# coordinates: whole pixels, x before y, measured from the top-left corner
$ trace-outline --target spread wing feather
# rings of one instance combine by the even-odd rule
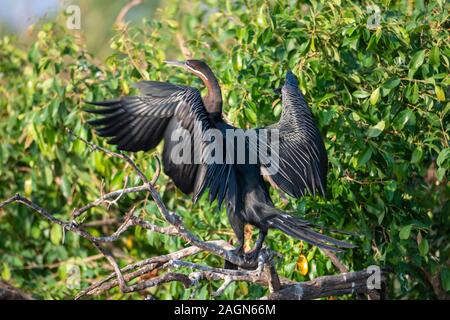
[[[283,109],[281,117],[278,123],[267,127],[266,129],[273,130],[278,130],[279,143],[275,144],[268,143],[268,148],[273,156],[276,152],[278,161],[277,169],[274,173],[270,174],[270,178],[278,188],[292,196],[297,198],[302,196],[306,193],[314,194],[319,193],[325,196],[326,188],[326,179],[328,162],[325,147],[319,131],[315,123],[314,118],[305,100],[303,95],[299,89],[297,80],[292,73],[288,71],[285,84],[282,89],[282,99]],[[261,165],[262,173],[269,176],[267,165]]]
[[[88,122],[97,128],[97,133],[101,136],[110,138],[108,143],[117,145],[119,150],[132,151],[145,151],[155,148],[164,138],[165,142],[163,157],[164,171],[184,193],[188,194],[193,191],[199,164],[191,163],[172,163],[170,156],[176,143],[170,140],[174,130],[181,128],[186,129],[192,137],[199,138],[202,134],[202,130],[207,130],[211,125],[200,94],[195,88],[154,81],[141,81],[135,85],[141,92],[143,96],[129,96],[107,101],[95,102],[87,102],[100,107],[96,109],[87,111],[101,116],[101,118]],[[183,140],[181,143],[193,145],[193,141]],[[197,122],[200,126],[195,125]]]

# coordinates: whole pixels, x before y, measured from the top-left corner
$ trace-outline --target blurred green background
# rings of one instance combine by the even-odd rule
[[[346,238],[359,246],[338,256],[351,271],[376,265],[392,267],[394,272],[389,279],[389,297],[396,299],[448,299],[450,291],[449,229],[450,225],[449,178],[450,155],[449,138],[449,34],[448,5],[443,1],[393,1],[365,2],[333,0],[321,1],[146,1],[130,10],[125,18],[128,28],[114,26],[117,16],[127,1],[46,1],[1,1],[0,30],[0,200],[19,192],[46,208],[62,219],[69,219],[72,209],[98,197],[103,181],[107,190],[122,188],[125,176],[130,175],[128,186],[138,183],[134,173],[121,162],[87,148],[67,135],[66,127],[93,142],[106,146],[86,123],[89,117],[83,110],[82,100],[100,100],[136,93],[131,84],[145,78],[203,87],[198,79],[165,66],[162,62],[166,58],[183,59],[187,55],[206,60],[215,72],[222,86],[226,118],[235,125],[246,127],[266,125],[277,121],[282,108],[272,89],[279,87],[288,68],[299,76],[300,84],[323,134],[330,162],[327,199],[307,197],[298,200],[282,197],[274,190],[272,195],[277,207],[317,223],[358,233],[358,237]],[[73,297],[78,291],[111,272],[111,268],[88,242],[71,233],[62,236],[61,230],[23,206],[12,204],[0,211],[0,266],[1,278],[39,298],[63,299]],[[204,240],[220,239],[235,242],[225,214],[204,199],[195,205],[177,190],[167,177],[162,175],[157,183],[159,191],[170,210],[176,210],[190,229]],[[274,231],[269,233],[267,245],[285,255],[276,268],[282,276],[298,281],[339,273],[326,256],[316,248]],[[136,228],[128,231],[110,247],[122,264],[169,252],[188,245],[179,240]],[[130,195],[108,211],[103,208],[92,209],[85,222],[120,218],[134,205],[142,216],[156,224],[165,224],[156,207],[141,195]],[[185,290],[180,283],[169,283],[139,294],[125,295],[114,289],[97,298],[127,299],[144,297],[148,292],[161,299],[187,299],[194,289]],[[219,299],[244,299],[262,297],[267,289],[240,281],[231,285]],[[72,4],[80,5],[81,30],[67,30],[65,9]],[[154,154],[141,152],[132,156],[149,177],[155,172]],[[194,298],[208,299],[220,283],[202,282]],[[221,260],[208,254],[198,254],[190,260],[216,266],[223,265]],[[118,221],[99,227],[92,227],[88,230],[96,235],[113,233]],[[80,268],[80,287],[68,285],[72,266]],[[307,258],[308,271],[297,264]]]

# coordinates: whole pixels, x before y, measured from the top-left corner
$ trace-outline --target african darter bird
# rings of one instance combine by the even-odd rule
[[[226,130],[238,129],[225,122],[222,116],[222,96],[220,87],[217,79],[207,64],[199,59],[186,61],[165,61],[169,65],[181,67],[200,78],[208,90],[206,96],[202,97],[197,89],[165,82],[149,81],[141,81],[135,85],[142,94],[138,96],[125,96],[114,100],[88,103],[102,107],[87,111],[103,116],[88,123],[97,127],[97,134],[103,137],[110,137],[109,144],[117,145],[120,150],[136,152],[150,150],[164,140],[164,146],[162,155],[164,172],[172,179],[177,187],[185,194],[193,194],[194,202],[208,189],[210,202],[217,200],[220,206],[225,200],[227,216],[238,241],[235,253],[251,260],[257,258],[269,228],[275,228],[293,237],[322,248],[337,251],[355,246],[325,235],[319,232],[318,227],[304,220],[290,215],[274,207],[264,176],[267,171],[266,163],[220,163],[204,164],[204,159],[198,163],[174,163],[170,153],[180,141],[172,141],[171,136],[176,129],[183,129],[192,134],[190,144],[193,153],[195,137],[202,137],[207,130],[212,129],[219,130],[223,135],[222,139],[226,140]],[[279,139],[277,151],[278,161],[278,171],[269,176],[271,184],[293,197],[298,198],[308,193],[313,195],[320,194],[325,197],[328,160],[323,141],[307,103],[298,86],[298,80],[291,71],[287,71],[284,84],[281,89],[282,101],[282,112],[279,122],[265,128],[269,130],[278,130]],[[247,223],[259,228],[259,234],[254,250],[244,254],[244,228]],[[259,148],[246,142],[246,152]],[[225,262],[226,266],[235,267]]]

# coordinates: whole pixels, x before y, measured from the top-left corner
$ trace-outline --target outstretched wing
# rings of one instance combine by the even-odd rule
[[[298,87],[298,82],[292,72],[288,71],[285,84],[282,88],[282,99],[283,109],[281,117],[278,123],[267,127],[266,129],[273,130],[278,130],[279,143],[270,145],[269,140],[269,149],[272,155],[277,154],[278,162],[277,170],[274,173],[268,174],[267,165],[261,165],[262,172],[279,188],[290,195],[297,198],[302,196],[307,192],[314,195],[318,192],[325,196],[326,188],[326,179],[328,163],[327,155],[323,141],[319,131],[315,123],[314,118],[307,104],[303,95]]]
[[[86,111],[104,116],[88,123],[97,127],[97,133],[103,137],[111,137],[108,143],[117,145],[120,150],[133,151],[147,151],[157,146],[161,140],[165,138],[165,146],[163,154],[164,171],[172,178],[175,183],[184,193],[188,194],[192,192],[194,188],[198,167],[193,160],[189,163],[174,163],[171,159],[172,150],[178,142],[180,149],[188,150],[192,153],[195,141],[202,141],[194,139],[201,139],[202,131],[207,130],[211,125],[200,94],[197,89],[189,87],[154,81],[142,81],[136,85],[144,95],[140,96],[130,96],[108,101],[87,103],[103,107],[93,110]],[[170,140],[173,132],[181,128],[187,130],[190,136],[180,142]]]
[[[309,193],[314,194],[319,193],[325,196],[326,188],[326,179],[328,163],[327,155],[321,135],[315,123],[314,118],[298,86],[298,82],[292,72],[288,71],[285,84],[282,89],[282,97],[283,109],[281,117],[278,123],[264,128],[245,130],[246,136],[256,136],[257,142],[245,141],[245,158],[250,164],[250,158],[258,159],[262,174],[269,178],[274,185],[290,195],[297,198]],[[238,194],[236,181],[237,177],[236,170],[238,166],[231,164],[214,164],[199,172],[206,178],[198,180],[203,183],[197,190],[201,191],[208,187],[211,202],[216,196],[220,205],[226,195],[229,203],[233,206],[238,204],[237,198]],[[230,142],[225,138],[224,145],[230,146]],[[232,143],[230,149],[237,151]],[[228,129],[234,130],[238,128],[230,127]],[[223,152],[229,152],[228,148]]]

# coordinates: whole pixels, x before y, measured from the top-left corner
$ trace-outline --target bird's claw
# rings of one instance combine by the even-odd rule
[[[259,255],[259,251],[253,250],[244,254],[244,260],[248,263],[250,264],[254,262],[258,259]]]
[[[237,270],[238,268],[239,267],[235,264],[234,264],[227,260],[224,261],[224,265],[223,267],[224,269],[233,270]]]
[[[227,260],[224,261],[224,267],[222,268],[232,270],[237,270],[238,268],[239,267],[235,264],[234,264]],[[243,249],[240,247],[238,247],[229,251],[233,253],[233,254],[239,256],[243,256]]]

